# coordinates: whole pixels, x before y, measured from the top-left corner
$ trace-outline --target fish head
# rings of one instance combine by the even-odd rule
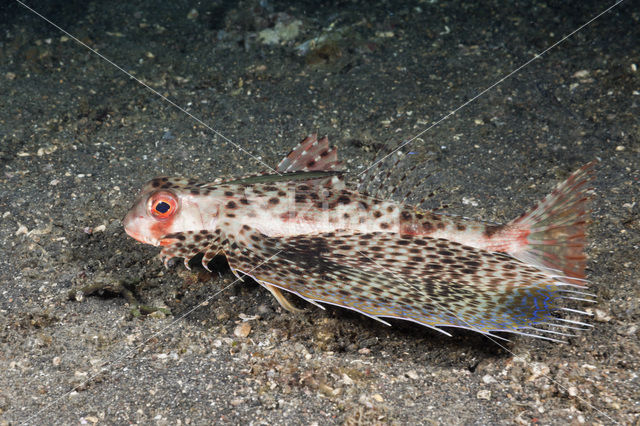
[[[170,236],[191,231],[214,231],[217,223],[219,204],[211,199],[205,202],[193,182],[178,178],[159,177],[148,182],[142,189],[140,194],[123,220],[125,231],[131,237],[143,243],[158,246],[171,246],[176,240]]]

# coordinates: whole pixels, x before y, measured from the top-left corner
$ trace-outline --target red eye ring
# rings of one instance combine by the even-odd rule
[[[162,220],[172,217],[176,212],[178,208],[178,199],[172,192],[166,191],[160,191],[153,194],[148,201],[148,211],[154,218]]]

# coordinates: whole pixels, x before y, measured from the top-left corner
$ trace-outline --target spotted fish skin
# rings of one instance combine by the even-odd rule
[[[587,219],[587,185],[593,177],[594,162],[584,166],[535,207],[510,223],[498,225],[422,210],[390,200],[384,200],[347,188],[335,148],[329,148],[327,137],[319,139],[314,134],[304,140],[286,156],[278,166],[278,174],[266,174],[205,182],[180,178],[159,177],[148,182],[124,220],[126,233],[139,241],[162,247],[162,258],[183,257],[186,261],[202,252],[204,267],[217,254],[225,254],[234,273],[249,275],[269,290],[286,309],[297,310],[279,290],[291,292],[314,304],[325,303],[346,307],[378,319],[388,317],[410,320],[441,331],[441,327],[461,327],[487,334],[497,331],[525,333],[542,325],[562,326],[567,324],[556,318],[562,299],[584,295],[586,257],[583,252]]]

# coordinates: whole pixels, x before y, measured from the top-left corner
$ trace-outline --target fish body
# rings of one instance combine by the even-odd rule
[[[503,331],[525,334],[543,324],[557,326],[567,325],[555,315],[561,308],[560,300],[582,292],[585,282],[585,267],[586,185],[593,177],[593,162],[580,169],[533,209],[508,224],[498,225],[423,210],[391,200],[386,200],[347,188],[335,148],[330,148],[326,137],[319,140],[314,135],[305,139],[284,158],[278,167],[278,174],[266,174],[207,183],[179,178],[159,177],[148,182],[124,220],[125,230],[130,236],[144,243],[161,246],[164,260],[181,256],[186,262],[198,253],[204,253],[202,262],[205,267],[215,255],[224,253],[235,275],[249,275],[269,290],[286,309],[296,310],[279,290],[287,290],[314,304],[325,303],[350,308],[377,319],[388,317],[413,321],[441,331],[441,326],[468,328],[484,334]],[[563,334],[546,328],[546,333]]]

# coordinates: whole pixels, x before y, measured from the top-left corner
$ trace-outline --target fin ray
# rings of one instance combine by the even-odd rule
[[[384,233],[353,234],[345,235],[332,233],[281,238],[271,238],[253,230],[246,232],[243,240],[231,245],[236,250],[226,253],[232,268],[248,271],[273,256],[272,261],[253,270],[252,275],[258,282],[291,292],[312,301],[345,307],[376,319],[383,317],[412,321],[442,332],[441,327],[465,328],[488,335],[496,331],[530,335],[527,330],[547,331],[536,328],[556,319],[554,315],[558,310],[576,311],[560,307],[563,286],[543,272],[533,272],[530,267],[506,256],[487,252],[442,239],[423,238]],[[557,340],[548,336],[535,336],[549,340]]]

